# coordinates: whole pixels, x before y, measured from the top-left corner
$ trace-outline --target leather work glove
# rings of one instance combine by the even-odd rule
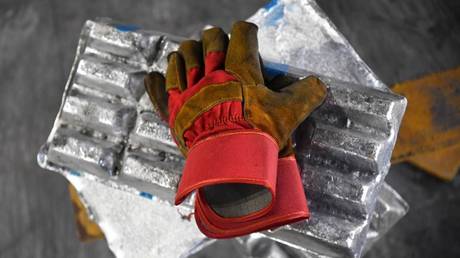
[[[296,82],[278,92],[265,87],[258,53],[257,28],[254,24],[243,22],[236,22],[233,27],[230,41],[225,33],[219,28],[214,28],[204,31],[201,42],[190,40],[182,42],[178,51],[169,55],[166,79],[160,74],[155,72],[148,75],[145,80],[146,89],[153,103],[170,126],[172,135],[180,150],[186,158],[186,162],[176,195],[175,203],[179,204],[191,193],[196,190],[195,217],[200,230],[209,237],[218,238],[232,237],[274,227],[308,218],[308,211],[298,168],[292,153],[278,160],[278,153],[282,150],[290,149],[290,137],[293,131],[325,98],[326,88],[320,80],[311,76]]]

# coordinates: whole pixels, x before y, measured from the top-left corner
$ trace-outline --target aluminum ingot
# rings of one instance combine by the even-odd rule
[[[160,40],[160,36],[146,31],[141,31],[138,26],[132,25],[118,24],[113,22],[109,19],[101,19],[100,22],[87,21],[85,30],[87,30],[88,44],[94,48],[103,50],[105,52],[113,54],[117,56],[121,56],[139,63],[151,63],[156,54]]]
[[[69,123],[93,129],[108,134],[114,134],[127,135],[130,127],[136,116],[136,107],[124,105],[119,102],[117,103],[107,99],[96,96],[85,95],[75,90],[70,93],[65,102],[62,111],[62,119]]]
[[[99,89],[106,92],[128,98],[135,98],[137,101],[144,91],[143,84],[143,79],[145,75],[145,71],[140,71],[133,67],[105,60],[104,59],[91,56],[84,56],[80,61],[78,65],[75,81],[80,84],[93,88]]]
[[[65,91],[62,105],[49,139],[38,155],[39,165],[66,175],[79,174],[82,178],[144,197],[161,199],[171,203],[178,183],[184,162],[173,142],[166,124],[159,119],[143,90],[142,78],[145,73],[155,70],[165,72],[167,54],[178,47],[178,38],[160,33],[137,31],[141,38],[122,34],[135,32],[120,30],[111,22],[94,22],[88,21],[83,30],[75,62]],[[308,252],[324,255],[357,257],[362,253],[378,195],[389,167],[389,161],[406,103],[404,98],[378,86],[372,87],[358,85],[321,76],[328,86],[329,91],[326,101],[296,132],[296,147],[303,180],[310,203],[312,218],[308,221],[291,225],[266,233],[271,238],[301,249],[308,246]],[[302,70],[276,64],[270,62],[264,62],[267,69],[298,77],[310,74]],[[138,47],[137,42],[150,42],[153,52]],[[110,36],[94,29],[98,23]],[[137,49],[142,53],[127,57],[132,49]],[[190,209],[191,200],[180,209]],[[107,130],[112,125],[113,131]]]
[[[49,145],[48,156],[48,161],[55,165],[67,168],[71,168],[71,170],[88,172],[100,177],[104,178],[115,173],[117,163],[121,154],[122,146],[118,144],[106,141],[85,135],[76,130],[68,128],[59,128],[55,134],[53,140]]]

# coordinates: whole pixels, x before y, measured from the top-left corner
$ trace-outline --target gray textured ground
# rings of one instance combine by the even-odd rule
[[[59,106],[64,85],[72,63],[80,29],[85,20],[100,16],[107,16],[124,22],[139,24],[146,28],[187,36],[195,32],[207,24],[214,24],[228,29],[234,20],[246,18],[267,1],[228,0],[224,1],[154,1],[150,0],[124,1],[65,1],[0,0],[0,225],[0,257],[112,257],[104,241],[82,244],[78,242],[65,180],[60,176],[42,171],[36,163],[35,156],[39,147],[46,139]],[[362,1],[320,0],[321,6],[385,83],[389,84],[460,65],[460,1],[413,0],[399,1],[386,0]],[[460,257],[460,177],[456,178],[453,183],[444,183],[428,176],[407,165],[400,165],[392,168],[388,180],[411,205],[411,211],[391,232],[374,247],[366,257]],[[233,257],[231,250],[218,249],[222,254],[208,257]]]

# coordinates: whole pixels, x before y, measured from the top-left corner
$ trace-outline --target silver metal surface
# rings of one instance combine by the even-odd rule
[[[409,206],[407,202],[392,188],[388,184],[384,183],[381,190],[376,203],[374,212],[370,223],[369,230],[367,234],[367,240],[366,244],[364,248],[364,252],[368,251],[376,241],[386,234],[409,210]]]
[[[142,76],[152,70],[165,71],[167,53],[178,47],[178,39],[172,36],[138,30],[131,31],[132,27],[121,26],[106,20],[97,22],[88,21],[83,29],[74,65],[63,97],[63,101],[50,137],[38,155],[39,164],[45,168],[62,173],[68,177],[78,176],[83,185],[90,182],[122,190],[132,197],[163,200],[162,205],[172,202],[176,186],[179,180],[183,161],[169,135],[169,129],[156,114],[143,90]],[[405,99],[386,90],[381,90],[381,85],[363,86],[322,76],[329,89],[327,100],[296,132],[296,146],[299,162],[312,216],[311,220],[287,226],[265,234],[270,238],[312,255],[344,256],[359,257],[365,244],[371,219],[380,220],[374,225],[380,225],[377,236],[382,234],[408,210],[393,213],[397,208],[394,203],[379,206],[383,215],[373,215],[375,204],[389,166],[389,161],[406,103]],[[126,216],[133,211],[115,199],[92,202],[93,210],[101,210],[101,217],[111,215],[102,211],[107,206],[117,204]],[[303,70],[266,62],[268,69],[292,75],[297,77],[307,75]],[[110,231],[110,227],[102,227],[106,234],[117,234],[134,226],[137,221],[131,218],[128,223],[110,219],[111,225],[117,225],[119,232]],[[102,194],[81,186],[82,195],[89,196]],[[191,212],[190,202],[178,208],[171,207],[167,209]],[[385,196],[404,202],[396,193],[390,191]],[[118,254],[127,253],[129,249],[119,250],[112,243],[111,248]],[[370,71],[364,70],[361,75],[369,83]],[[166,231],[172,224],[154,224]],[[326,74],[350,73],[349,69]],[[174,232],[176,238],[188,237]],[[357,59],[361,67],[367,67],[361,60]],[[151,216],[140,212],[137,217]],[[149,227],[150,220],[140,226]],[[110,190],[104,190],[104,195],[110,195]],[[347,42],[342,40],[347,48],[351,48]],[[262,41],[261,49],[268,47]],[[298,34],[306,33],[298,28]],[[313,59],[320,65],[321,59]]]
[[[314,0],[272,0],[266,7],[261,9],[248,19],[259,26],[258,36],[261,55],[265,59],[310,71],[340,80],[380,89],[386,91],[386,87],[362,60],[350,44],[320,8]]]
[[[93,180],[88,180],[80,176],[68,175],[68,179],[76,188],[92,219],[98,223],[104,234],[110,249],[119,257],[136,258],[151,257],[186,257],[213,242],[212,240],[205,238],[194,224],[194,220],[190,215],[190,210],[181,210],[158,198],[143,198],[111,187]]]
[[[336,257],[336,254],[325,255],[325,252],[318,251],[314,249],[299,245],[292,241],[288,241],[284,242],[274,241],[269,237],[262,233],[256,233],[248,236],[239,238],[238,242],[247,257],[255,257],[259,258],[272,257],[308,258],[329,257]],[[376,201],[376,208],[372,216],[370,227],[366,237],[366,244],[363,252],[368,251],[377,240],[381,237],[403,216],[408,212],[408,204],[387,184],[383,184],[381,192]],[[311,239],[311,243],[306,246],[316,245],[315,239]]]

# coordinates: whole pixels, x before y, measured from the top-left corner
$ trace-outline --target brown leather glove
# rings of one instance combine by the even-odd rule
[[[265,86],[258,54],[257,27],[253,24],[245,22],[237,22],[233,27],[229,44],[227,36],[221,29],[215,28],[203,32],[202,42],[192,41],[183,41],[178,51],[170,54],[166,80],[158,73],[152,73],[145,80],[146,88],[152,101],[164,118],[169,121],[173,137],[186,158],[186,163],[176,196],[176,204],[180,203],[191,191],[198,190],[195,208],[198,225],[203,232],[211,237],[228,237],[240,235],[307,218],[308,212],[297,166],[292,154],[288,159],[288,165],[283,161],[278,163],[278,154],[281,149],[289,149],[290,136],[293,131],[325,98],[326,88],[322,82],[314,76],[298,81],[279,91],[273,91]],[[280,164],[291,172],[278,174]],[[279,196],[287,193],[296,193],[288,199]],[[290,205],[294,199],[300,205]],[[279,190],[281,185],[285,192]]]

